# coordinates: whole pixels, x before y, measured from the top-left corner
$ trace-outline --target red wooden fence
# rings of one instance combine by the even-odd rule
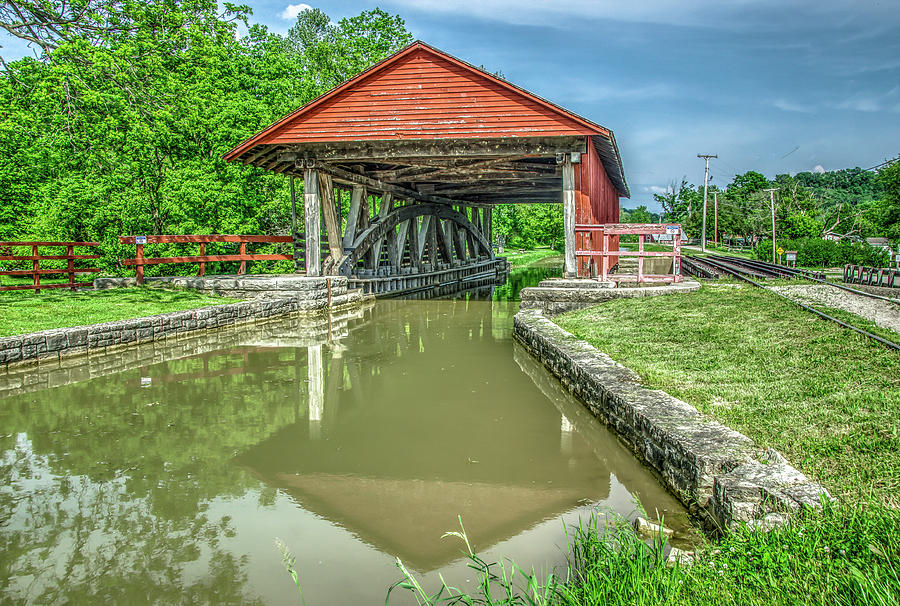
[[[75,260],[90,259],[98,259],[101,255],[93,254],[75,254],[74,247],[96,247],[100,244],[96,242],[58,242],[36,241],[6,241],[0,243],[0,261],[32,261],[32,269],[0,271],[0,275],[17,276],[33,275],[33,284],[28,285],[0,286],[0,291],[27,290],[33,290],[37,293],[44,289],[69,288],[73,290],[77,287],[92,286],[92,282],[75,282],[75,275],[81,273],[92,273],[99,272],[100,268],[75,268]],[[69,281],[62,283],[41,284],[41,275],[67,274]],[[64,269],[54,269],[40,268],[41,260],[66,260],[68,266]],[[39,249],[44,247],[65,247],[67,253],[52,255],[39,255]],[[31,255],[16,255],[13,249],[19,247],[31,247]]]
[[[205,275],[205,266],[206,262],[229,261],[240,261],[239,274],[246,272],[246,261],[273,260],[294,260],[294,255],[274,254],[247,254],[245,246],[249,243],[289,243],[293,241],[292,236],[236,235],[150,235],[146,236],[119,236],[122,244],[136,244],[136,258],[122,260],[122,264],[128,266],[136,266],[137,284],[144,284],[143,265],[191,263],[199,263],[199,276]],[[164,244],[166,243],[189,244],[199,244],[199,255],[189,256],[149,258],[144,257],[143,248],[144,244]],[[206,243],[239,243],[239,254],[205,255]]]
[[[635,281],[639,283],[650,282],[679,282],[683,280],[680,269],[680,240],[681,226],[676,224],[604,224],[596,225],[576,224],[575,233],[586,233],[593,237],[599,235],[602,239],[601,251],[589,250],[576,250],[576,257],[600,257],[600,280],[607,280],[628,282]],[[674,258],[672,274],[643,274],[643,262],[645,257],[670,257]],[[633,256],[638,258],[638,274],[609,274],[609,260],[610,256],[621,257]],[[652,252],[644,250],[645,237],[651,234],[670,235],[673,240],[673,251]],[[617,235],[638,235],[639,247],[638,251],[609,251],[609,238]]]

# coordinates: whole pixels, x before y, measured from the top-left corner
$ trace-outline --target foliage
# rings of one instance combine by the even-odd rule
[[[562,204],[539,203],[526,205],[522,204],[495,206],[492,212],[492,230],[495,241],[502,240],[505,247],[530,249],[540,246],[547,246],[560,251],[564,245]]]
[[[825,240],[817,237],[806,238],[777,240],[777,245],[785,250],[797,251],[797,265],[805,267],[835,267],[847,264],[855,264],[876,267],[885,267],[889,260],[887,252],[882,249],[875,248],[865,243],[859,242]],[[772,262],[772,239],[761,240],[755,249],[756,259]]]
[[[251,25],[246,36],[238,38],[237,23],[248,24],[250,9],[225,3],[222,13],[214,0],[132,2],[128,1],[83,0],[71,6],[72,15],[59,17],[66,5],[52,2],[17,2],[48,14],[48,19],[74,19],[69,27],[47,26],[43,57],[11,62],[0,76],[0,103],[5,108],[0,123],[0,238],[86,240],[101,241],[101,268],[116,270],[115,259],[132,257],[134,250],[118,244],[118,236],[127,234],[290,233],[289,199],[285,178],[262,170],[223,162],[222,154],[245,138],[408,43],[411,38],[401,19],[376,9],[332,24],[322,11],[303,11],[286,38],[269,32],[263,26]],[[0,21],[18,33],[12,16],[3,9]],[[162,246],[154,252],[161,256],[175,255],[179,248]]]
[[[718,194],[718,217],[719,239],[739,237],[753,244],[772,233],[772,215],[771,198],[765,190],[774,188],[774,219],[777,238],[802,238],[829,235],[837,238],[883,236],[900,241],[900,198],[891,184],[898,162],[892,162],[878,173],[857,168],[821,173],[801,173],[795,176],[780,174],[772,182],[759,172],[751,171],[736,175],[723,191],[714,186],[709,187],[707,213],[707,240],[716,238],[713,214],[714,195]],[[690,237],[701,237],[703,186],[692,186],[683,178],[679,186],[671,184],[666,192],[654,195],[655,200],[663,207],[666,221],[680,222]]]

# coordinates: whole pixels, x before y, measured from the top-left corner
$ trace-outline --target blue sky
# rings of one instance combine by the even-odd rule
[[[652,193],[685,176],[693,183],[703,182],[703,164],[697,153],[719,154],[711,163],[712,184],[724,185],[737,173],[755,169],[769,176],[808,170],[874,166],[900,153],[900,0],[700,0],[676,2],[657,0],[613,0],[556,2],[551,0],[381,0],[377,6],[403,17],[414,36],[474,64],[501,71],[507,79],[614,130],[633,197],[622,204],[629,207],[645,204],[655,210]],[[285,33],[302,5],[292,1],[244,0],[254,8],[254,20]],[[376,6],[373,2],[349,0],[311,4],[336,20]],[[11,58],[29,51],[16,41],[2,37],[4,57]]]

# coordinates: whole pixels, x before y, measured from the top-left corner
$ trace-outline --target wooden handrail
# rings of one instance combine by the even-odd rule
[[[575,250],[576,257],[600,258],[600,280],[627,281],[635,280],[639,284],[645,282],[681,282],[680,253],[681,226],[677,224],[575,224],[575,233],[597,234],[601,236],[602,247],[601,251],[593,250],[593,240],[591,236],[590,250]],[[643,274],[644,257],[673,257],[673,274]],[[638,274],[621,274],[609,275],[609,257],[638,257]],[[644,251],[646,235],[668,234],[673,236],[673,251]],[[611,251],[609,245],[609,237],[621,235],[638,235],[639,251]]]
[[[92,282],[75,282],[75,275],[82,273],[93,273],[100,272],[100,268],[77,268],[73,265],[75,260],[89,259],[99,259],[101,255],[93,254],[75,254],[74,247],[97,247],[100,243],[75,241],[68,242],[54,241],[0,241],[0,261],[32,261],[32,268],[27,270],[10,270],[0,271],[0,275],[17,276],[33,275],[33,281],[32,285],[0,286],[0,291],[34,290],[38,294],[44,289],[69,288],[74,291],[76,287],[92,286]],[[69,277],[67,282],[54,284],[41,284],[40,280],[41,276],[49,274],[65,274]],[[40,269],[41,260],[64,260],[68,261],[66,269]],[[41,247],[66,247],[66,255],[43,255],[38,252]],[[12,253],[14,247],[31,247],[31,255],[16,255]]]
[[[119,241],[124,244],[134,244],[136,248],[136,258],[120,260],[124,266],[136,266],[136,279],[138,284],[144,284],[143,266],[148,265],[190,263],[199,263],[199,276],[205,276],[206,262],[240,261],[238,274],[246,273],[246,261],[281,260],[294,260],[294,255],[270,254],[248,254],[245,247],[249,243],[287,243],[295,241],[291,236],[243,235],[227,235],[213,234],[211,235],[174,235],[120,236]],[[144,257],[143,247],[148,244],[199,244],[201,254],[173,257]],[[236,243],[240,245],[239,254],[213,255],[205,255],[205,248],[207,243]]]

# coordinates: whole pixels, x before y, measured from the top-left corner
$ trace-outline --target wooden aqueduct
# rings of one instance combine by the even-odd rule
[[[304,180],[305,259],[307,275],[345,275],[368,292],[402,292],[449,282],[477,280],[504,272],[507,264],[492,253],[491,215],[495,204],[550,202],[563,203],[567,276],[597,275],[591,255],[576,256],[576,250],[600,250],[590,231],[576,233],[576,225],[594,225],[618,222],[618,198],[629,194],[613,132],[423,43],[416,42],[271,125],[226,154],[225,160],[245,163],[292,176]],[[342,190],[350,190],[349,212],[342,218],[338,201]]]

